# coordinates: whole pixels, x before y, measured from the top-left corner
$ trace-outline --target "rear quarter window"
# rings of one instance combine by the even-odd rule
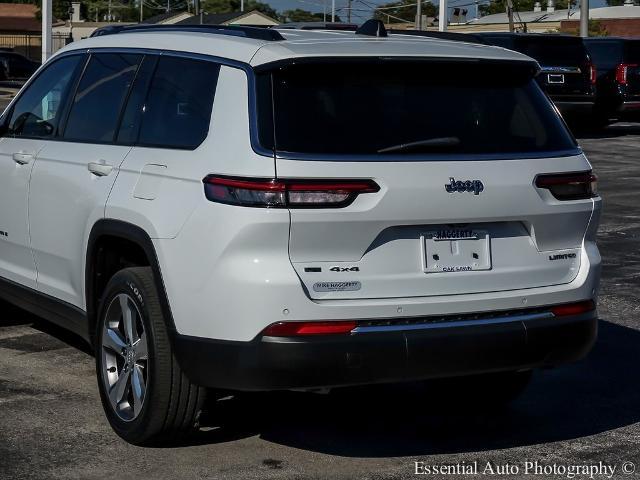
[[[178,57],[161,56],[150,83],[146,99],[142,108],[141,125],[137,144],[143,146],[189,149],[194,149],[202,143],[208,134],[211,114],[219,71],[219,65],[209,61]]]

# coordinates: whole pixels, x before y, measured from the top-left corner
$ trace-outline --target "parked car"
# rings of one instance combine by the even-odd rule
[[[0,51],[0,80],[27,79],[39,68],[40,64],[31,60],[24,56],[17,53],[6,51]]]
[[[539,84],[544,88],[560,111],[570,119],[583,119],[583,115],[592,113],[595,101],[596,83],[596,69],[583,43],[581,38],[562,34],[483,33],[475,34],[481,37],[491,44],[518,51],[527,55],[538,61],[542,69],[538,77]]]
[[[555,366],[584,357],[597,337],[596,304],[601,262],[595,240],[601,206],[591,166],[535,79],[538,63],[517,52],[458,42],[386,34],[383,24],[366,22],[356,33],[210,26],[136,26],[113,30],[72,44],[59,51],[19,93],[0,120],[0,296],[81,335],[94,346],[98,387],[108,421],[119,436],[135,444],[172,440],[196,428],[205,397],[231,391],[302,390],[458,376],[461,382],[482,382],[465,395],[470,404],[507,402],[524,389],[534,368]]]
[[[470,43],[477,43],[487,45],[492,44],[483,38],[473,33],[463,33],[444,31],[445,32],[431,30],[399,29],[389,29],[388,34],[409,35],[434,38],[446,40],[460,41]]]
[[[640,39],[631,39],[608,37],[593,37],[585,39],[585,44],[597,68],[597,93],[595,114],[600,123],[607,123],[611,118],[640,120]]]

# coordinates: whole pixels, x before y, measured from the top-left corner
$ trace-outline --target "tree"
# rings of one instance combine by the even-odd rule
[[[417,14],[416,0],[401,0],[385,4],[379,6],[380,10],[376,10],[375,13],[374,18],[387,22],[388,21],[392,22],[398,19],[414,22]],[[436,8],[434,4],[429,1],[422,1],[422,15],[434,17],[436,16]]]
[[[218,13],[240,12],[241,0],[203,0],[200,7],[206,12],[211,14]],[[244,5],[244,11],[256,10],[275,19],[279,18],[277,11],[269,5],[258,0],[245,0]]]
[[[284,22],[321,22],[325,20],[325,14],[322,12],[312,12],[297,8],[293,10],[286,10],[280,13],[280,19]],[[331,16],[330,12],[327,12],[326,18],[328,22],[331,20]],[[335,18],[336,22],[342,21],[336,14]]]
[[[479,10],[482,16],[486,15],[506,12],[506,4],[505,0],[493,0],[488,4],[479,4]],[[514,11],[518,12],[533,11],[534,5],[536,1],[540,1],[544,9],[546,6],[546,0],[514,0]],[[566,9],[568,6],[568,0],[554,0],[555,9]]]

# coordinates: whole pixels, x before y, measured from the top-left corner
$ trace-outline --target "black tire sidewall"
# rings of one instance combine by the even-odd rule
[[[113,429],[119,436],[132,443],[139,443],[158,430],[156,414],[166,408],[162,403],[162,395],[158,395],[159,384],[163,376],[162,367],[157,360],[156,349],[157,333],[154,329],[154,322],[150,321],[149,315],[148,302],[157,297],[155,292],[149,292],[141,278],[133,271],[141,269],[126,269],[117,273],[108,283],[99,309],[96,333],[96,372],[99,391],[106,416]],[[102,336],[107,308],[115,297],[122,293],[127,294],[135,304],[139,310],[147,337],[149,364],[144,404],[139,416],[130,422],[120,419],[112,407],[102,377]]]

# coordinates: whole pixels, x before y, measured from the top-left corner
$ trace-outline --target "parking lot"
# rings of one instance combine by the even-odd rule
[[[493,466],[517,465],[521,471],[501,478],[524,476],[525,462],[564,466],[601,463],[616,468],[613,478],[640,478],[640,473],[631,473],[628,461],[640,465],[640,209],[640,126],[616,124],[601,134],[579,138],[600,178],[600,188],[605,204],[599,240],[604,266],[600,305],[600,334],[598,343],[586,360],[554,370],[538,372],[526,394],[507,410],[495,412],[475,409],[472,398],[483,393],[469,392],[468,408],[448,409],[436,400],[446,394],[439,385],[403,385],[352,390],[330,395],[291,393],[248,395],[223,401],[219,408],[225,421],[222,426],[204,419],[204,429],[191,443],[171,448],[140,448],[129,445],[114,435],[103,414],[96,385],[93,356],[78,339],[10,306],[0,305],[0,479],[38,478],[49,479],[146,478],[169,479],[198,478],[408,478],[414,475],[416,460],[431,465],[479,464],[480,472],[489,461]]]

